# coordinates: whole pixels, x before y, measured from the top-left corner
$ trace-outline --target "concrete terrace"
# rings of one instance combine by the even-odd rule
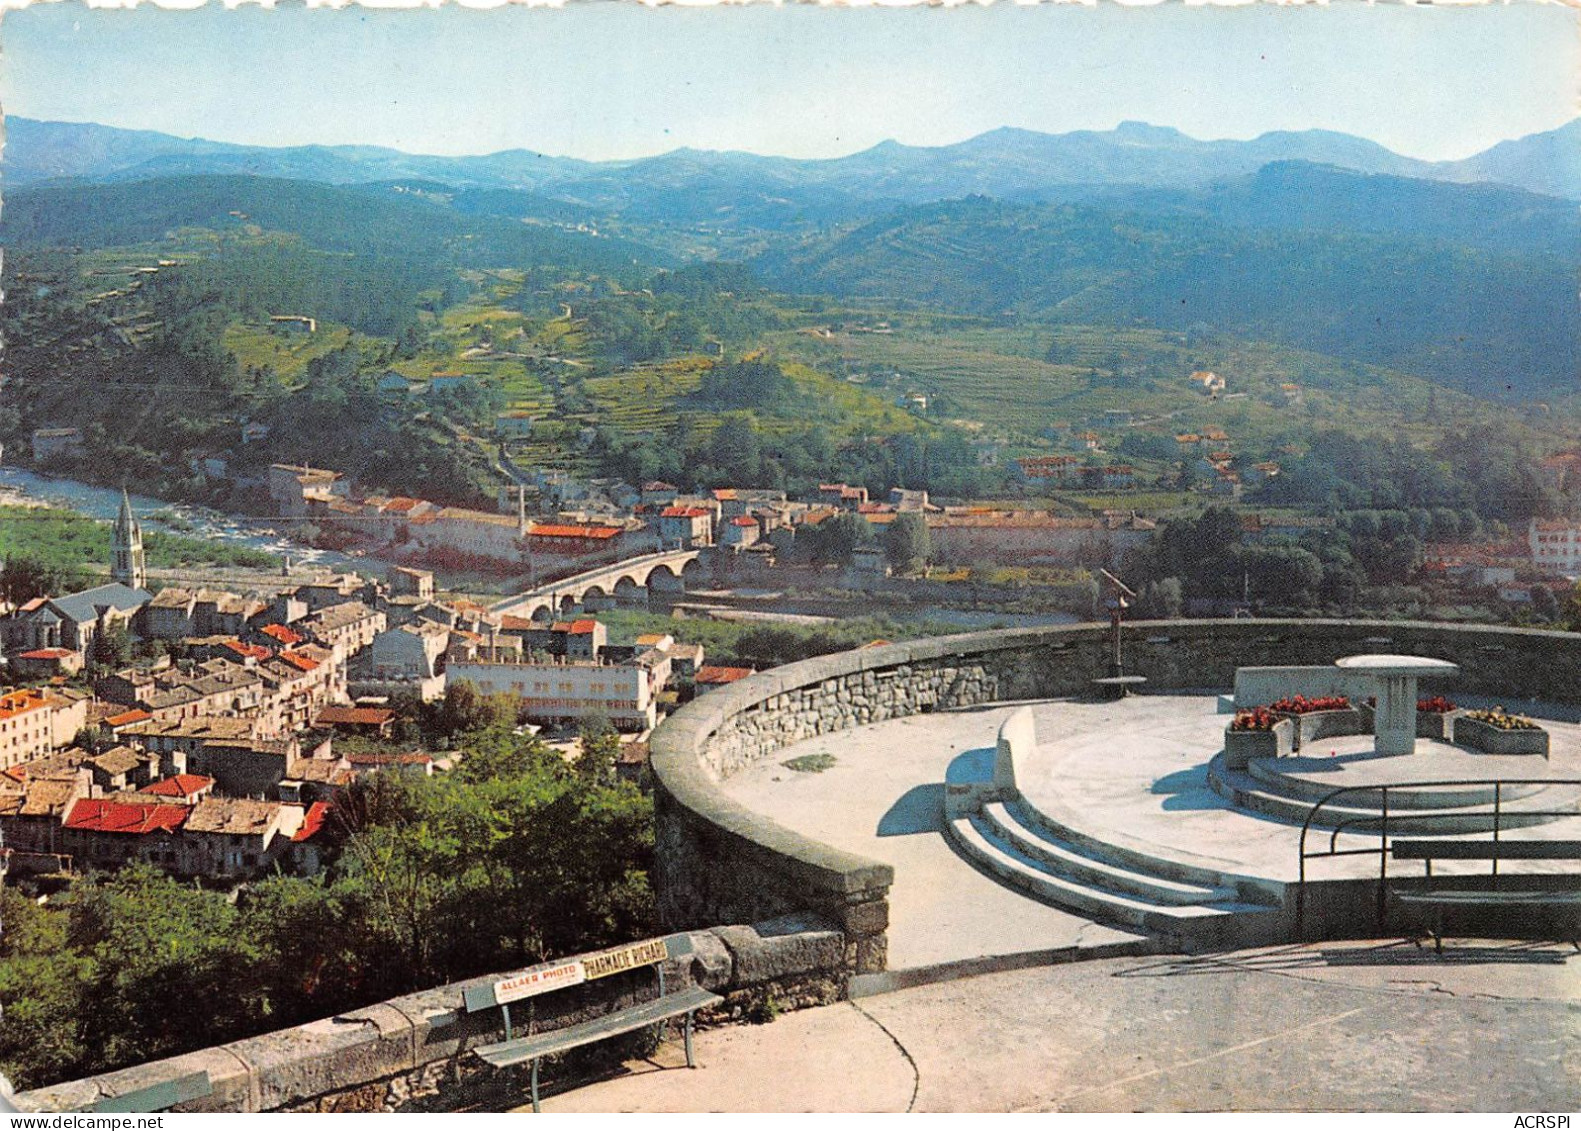
[[[997,705],[909,717],[827,735],[794,745],[722,782],[721,789],[733,799],[807,836],[894,866],[896,879],[890,893],[889,971],[899,971],[1070,947],[1097,954],[1126,943],[1139,952],[1148,940],[1028,898],[968,862],[944,836],[944,782],[987,777],[997,729],[1016,707]],[[1019,781],[1027,805],[1095,838],[1157,857],[1283,882],[1296,879],[1299,824],[1237,809],[1208,786],[1208,762],[1220,748],[1226,723],[1213,696],[1136,696],[1116,703],[1055,701],[1032,704],[1039,746]],[[1425,741],[1410,758],[1374,759],[1362,755],[1369,738],[1323,739],[1318,756],[1283,760],[1317,792],[1343,785],[1460,775],[1581,778],[1581,724],[1544,719],[1553,741],[1553,758],[1477,756]],[[1375,857],[1322,862],[1314,876],[1376,875]],[[1537,829],[1506,834],[1581,838],[1580,815]],[[1552,789],[1515,805],[1575,801],[1574,794]],[[786,764],[827,767],[799,771]],[[1538,870],[1569,865],[1535,864]]]
[[[796,831],[838,848],[893,865],[896,878],[890,890],[889,970],[905,970],[989,956],[1145,941],[1140,935],[1129,934],[1031,900],[986,875],[961,858],[944,837],[944,783],[951,763],[973,751],[991,750],[997,729],[1013,707],[996,706],[910,717],[824,736],[791,746],[726,780],[721,787],[730,797]],[[799,772],[783,763],[832,756],[834,764],[818,772]]]

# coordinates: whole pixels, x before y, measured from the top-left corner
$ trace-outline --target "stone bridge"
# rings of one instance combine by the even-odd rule
[[[703,574],[702,549],[679,549],[652,553],[597,567],[569,577],[545,584],[506,599],[493,606],[493,612],[548,622],[561,613],[586,603],[599,608],[605,603],[625,603],[633,601],[650,589],[662,592],[685,592],[687,581],[695,581]]]

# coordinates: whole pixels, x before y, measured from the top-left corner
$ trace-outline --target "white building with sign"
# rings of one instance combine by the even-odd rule
[[[552,662],[504,663],[473,661],[450,663],[447,673],[449,682],[469,681],[485,694],[509,694],[520,699],[525,714],[533,721],[548,724],[574,723],[591,717],[605,716],[619,729],[641,731],[653,727],[657,721],[653,667],[647,663]]]

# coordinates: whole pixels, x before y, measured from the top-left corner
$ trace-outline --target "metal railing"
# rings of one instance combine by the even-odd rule
[[[1560,778],[1512,779],[1479,779],[1431,780],[1341,787],[1328,792],[1309,809],[1300,834],[1296,918],[1297,938],[1302,937],[1307,899],[1307,860],[1370,855],[1379,856],[1378,919],[1380,929],[1386,920],[1391,824],[1397,836],[1409,829],[1418,835],[1433,832],[1431,822],[1463,821],[1468,817],[1492,817],[1491,844],[1499,843],[1507,819],[1518,819],[1522,825],[1533,819],[1556,819],[1581,816],[1581,810],[1573,801],[1568,809],[1519,809],[1512,813],[1505,810],[1503,793],[1506,787],[1529,786],[1581,786],[1581,779]],[[1390,814],[1390,792],[1492,786],[1493,799],[1441,810],[1414,810]],[[1329,828],[1328,849],[1308,852],[1307,841],[1319,812],[1340,796],[1363,793],[1379,799],[1378,812],[1342,820]],[[1379,837],[1376,847],[1338,848],[1338,837],[1347,831],[1353,835],[1374,833]],[[1490,855],[1495,886],[1497,882],[1499,857],[1496,852]],[[1475,807],[1492,805],[1490,809],[1478,813]]]

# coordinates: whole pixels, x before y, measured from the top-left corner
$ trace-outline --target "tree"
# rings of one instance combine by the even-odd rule
[[[42,907],[13,888],[0,889],[0,914],[6,929],[0,936],[0,1005],[4,1011],[4,1024],[0,1024],[0,1065],[15,1086],[23,1089],[74,1077],[91,1051],[84,1043],[80,1022],[86,1006],[84,995],[87,981],[93,972],[93,963],[66,945],[66,915]]]
[[[859,515],[851,512],[841,512],[830,517],[813,527],[813,560],[820,564],[849,565],[856,547],[871,545],[874,540],[871,525]]]
[[[606,786],[613,785],[617,779],[617,768],[621,747],[619,735],[611,728],[595,731],[584,730],[581,735],[578,755],[574,763],[574,769],[578,778],[593,785]]]
[[[1314,603],[1316,590],[1323,577],[1322,565],[1316,555],[1307,550],[1291,546],[1243,547],[1238,554],[1238,564],[1252,594],[1262,603],[1305,608]]]
[[[708,449],[708,458],[732,483],[754,485],[760,476],[762,464],[762,451],[756,424],[751,414],[742,412],[726,414],[710,441]]]
[[[1180,616],[1183,609],[1183,589],[1179,578],[1167,577],[1157,581],[1144,584],[1134,611],[1135,617],[1139,619],[1172,619]]]
[[[255,969],[256,952],[250,941],[235,930],[237,912],[223,895],[182,884],[144,865],[125,867],[111,878],[80,881],[72,887],[66,943],[92,963],[84,984],[84,997],[93,1005],[78,1021],[83,1040],[100,1066],[158,1059],[183,1049],[218,1043],[239,1035],[255,1012],[255,991],[249,972]]]
[[[133,647],[130,631],[123,622],[113,622],[101,627],[93,636],[89,654],[89,662],[97,671],[112,672],[123,668],[131,663]]]
[[[21,604],[40,596],[59,595],[85,588],[88,582],[86,573],[66,567],[47,565],[38,558],[25,554],[13,554],[0,567],[0,598],[12,604]]]
[[[438,725],[442,733],[449,735],[473,731],[481,731],[495,725],[515,722],[515,707],[508,696],[484,696],[471,681],[459,680],[448,685],[441,709],[438,713]]]
[[[897,515],[884,531],[883,546],[887,560],[896,570],[905,573],[916,572],[925,565],[930,555],[930,538],[925,519],[920,513],[908,512]]]

